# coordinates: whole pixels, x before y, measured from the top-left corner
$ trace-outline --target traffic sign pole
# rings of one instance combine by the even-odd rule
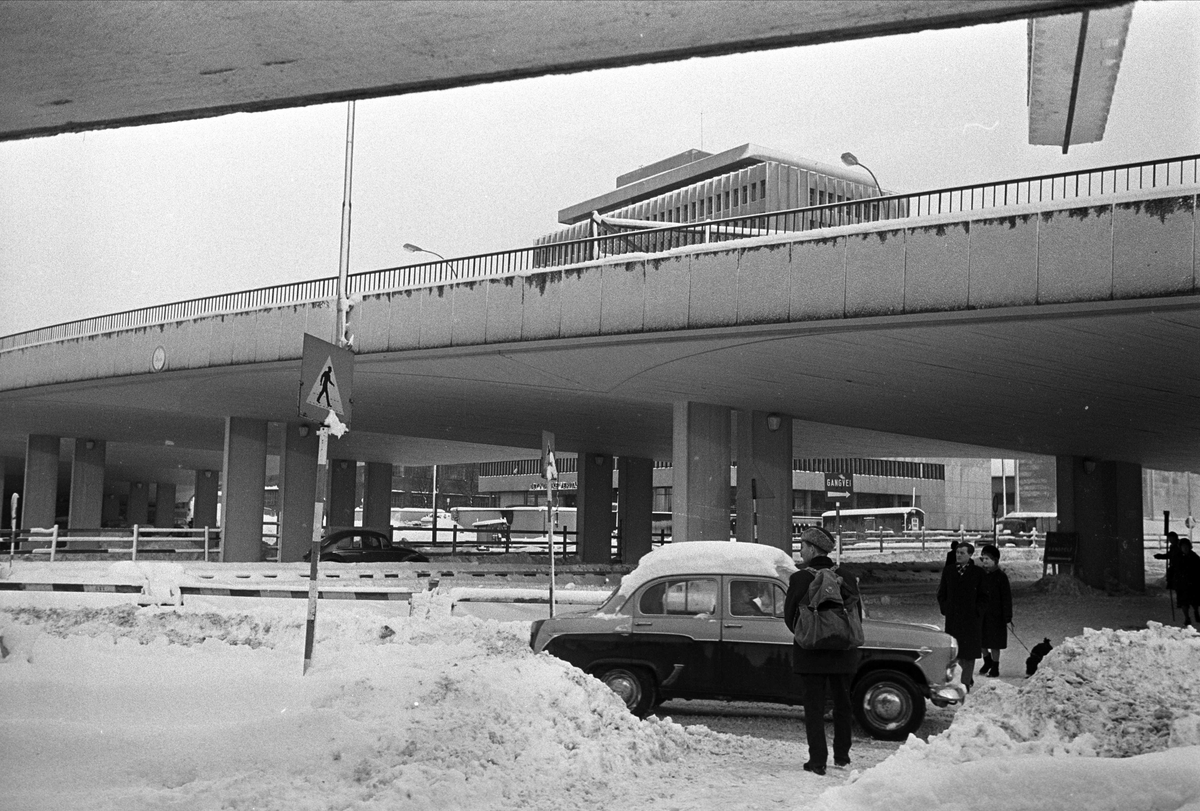
[[[329,428],[323,425],[319,430],[318,464],[316,480],[318,484],[314,508],[313,532],[311,545],[307,616],[302,675],[307,673],[311,665],[314,644],[319,582],[318,577],[318,564],[320,553],[327,481],[327,464]]]

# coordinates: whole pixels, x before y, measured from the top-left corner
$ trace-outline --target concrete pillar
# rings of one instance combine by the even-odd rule
[[[307,425],[296,422],[285,425],[283,433],[280,467],[280,493],[278,533],[281,562],[300,562],[312,545],[314,511],[317,489],[317,468],[319,445],[318,432]]]
[[[1079,457],[1057,457],[1057,499],[1059,532],[1077,532],[1079,539],[1076,555],[1075,573],[1082,581],[1096,589],[1123,587],[1142,592],[1145,586],[1142,510],[1142,473],[1140,465],[1122,462],[1096,461]]]
[[[262,558],[261,547],[265,498],[267,424],[263,421],[237,417],[226,417],[226,424],[221,497],[222,561],[227,562],[259,562]]]
[[[101,521],[101,527],[113,527],[119,525],[121,518],[121,493],[114,490],[110,484],[106,489],[102,508]]]
[[[156,482],[154,507],[155,508],[153,525],[162,528],[172,528],[175,524],[176,485],[172,482]]]
[[[218,527],[219,471],[211,470],[195,470],[192,524],[194,528],[210,527],[214,529]]]
[[[355,509],[357,505],[356,493],[357,477],[357,461],[348,459],[330,459],[328,466],[330,477],[326,527],[355,527]]]
[[[149,486],[147,482],[139,481],[132,481],[129,486],[129,496],[127,506],[127,523],[131,525],[146,526],[149,521]]]
[[[393,465],[386,463],[366,463],[363,502],[363,526],[377,529],[389,533],[391,525],[391,500]]]
[[[55,525],[58,482],[59,452],[60,437],[47,435],[28,435],[23,486],[19,503],[21,528],[50,527]]]
[[[673,537],[674,541],[728,540],[730,536],[730,410],[724,407],[688,402],[679,402],[674,405],[673,432]]]
[[[618,555],[621,563],[634,564],[652,549],[653,499],[653,460],[648,458],[621,456],[618,467],[618,522],[620,529]]]
[[[69,501],[68,528],[73,529],[94,529],[101,527],[103,510],[103,493],[106,455],[106,443],[101,440],[78,438],[74,440],[72,455],[71,478]]]
[[[577,490],[576,499],[577,513],[577,556],[582,563],[610,563],[612,556],[611,545],[614,526],[612,503],[613,457],[605,454],[583,453],[578,456]]]
[[[757,543],[777,547],[790,555],[792,551],[792,418],[786,415],[770,415],[779,422],[774,431],[770,430],[767,413],[754,411],[737,411],[737,444],[736,537],[739,542],[755,542],[756,517],[757,512]]]

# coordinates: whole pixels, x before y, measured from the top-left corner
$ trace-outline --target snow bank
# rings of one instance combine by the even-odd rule
[[[20,644],[0,670],[9,708],[2,717],[7,762],[0,784],[5,808],[176,809],[419,809],[564,807],[562,796],[582,798],[648,768],[712,746],[715,733],[631,716],[608,688],[560,660],[528,650],[528,623],[499,623],[446,616],[445,606],[432,601],[415,617],[379,619],[327,611],[319,622],[315,666],[302,678],[303,613],[266,607],[254,615],[124,607],[101,609],[25,609],[0,612],[0,636]],[[86,763],[80,783],[50,779],[61,757]],[[150,707],[169,704],[169,720],[160,728]],[[218,691],[217,682],[237,685],[233,697]],[[77,711],[81,699],[94,709]]]
[[[996,793],[1004,794],[1008,786],[983,784],[979,776],[989,774],[1020,781],[1033,809],[1200,809],[1200,682],[1195,678],[1200,661],[1200,633],[1151,623],[1145,631],[1088,630],[1081,636],[1067,639],[1046,657],[1036,674],[1018,687],[998,681],[979,682],[947,731],[925,742],[913,737],[895,754],[847,786],[828,791],[817,805],[818,810],[933,807],[933,798],[955,796],[957,809],[991,808]],[[1026,808],[1005,800],[1003,808]]]

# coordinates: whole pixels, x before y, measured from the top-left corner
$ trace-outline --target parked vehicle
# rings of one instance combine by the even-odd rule
[[[388,533],[368,528],[355,527],[351,528],[331,528],[322,539],[319,561],[358,563],[362,562],[428,562],[428,557],[416,550],[409,547],[393,543]],[[304,554],[304,560],[311,560],[311,551]]]
[[[535,652],[545,651],[595,676],[614,690],[636,716],[644,716],[658,704],[669,699],[707,699],[802,704],[802,679],[791,671],[793,638],[782,617],[788,578],[797,569],[790,556],[774,548],[754,544],[711,541],[671,543],[645,556],[596,612],[533,621],[530,645]],[[855,716],[866,732],[880,739],[900,740],[919,728],[926,714],[926,700],[940,707],[961,702],[965,693],[958,677],[955,640],[932,626],[865,620],[862,662],[851,684]]]

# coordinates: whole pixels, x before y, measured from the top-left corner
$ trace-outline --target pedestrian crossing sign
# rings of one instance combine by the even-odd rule
[[[324,422],[329,412],[335,413],[341,422],[349,427],[351,412],[351,391],[353,380],[354,354],[349,350],[341,348],[305,333],[304,337],[300,389],[299,416],[319,422]]]

